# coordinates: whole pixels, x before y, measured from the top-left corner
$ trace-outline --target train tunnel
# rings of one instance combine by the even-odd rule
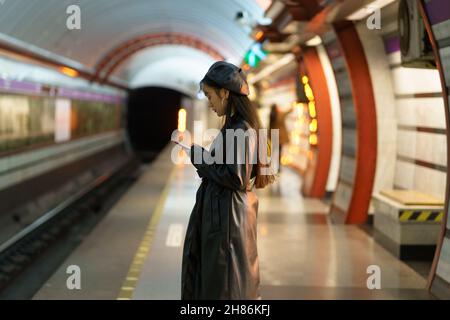
[[[449,158],[450,4],[447,0],[165,0],[80,0],[75,2],[44,0],[0,0],[0,299],[69,300],[183,300],[187,299],[296,300],[450,300]],[[240,121],[246,129],[257,129],[257,147],[252,151],[251,134],[237,144],[255,157],[254,164],[246,157],[243,164],[216,162],[223,133]],[[196,160],[197,150],[215,161]],[[266,149],[268,162],[263,162],[262,149]]]

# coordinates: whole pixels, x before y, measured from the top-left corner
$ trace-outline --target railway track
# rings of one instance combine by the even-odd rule
[[[55,207],[0,245],[0,300],[2,297],[2,293],[12,286],[27,270],[31,269],[40,256],[48,252],[55,244],[65,240],[70,231],[84,223],[89,224],[91,229],[105,215],[108,210],[128,188],[136,178],[140,162],[134,157],[124,161],[117,167],[102,175],[84,188],[80,190]],[[42,278],[41,282],[47,280]]]

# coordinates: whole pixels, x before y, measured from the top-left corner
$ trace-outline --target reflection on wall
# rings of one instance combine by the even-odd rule
[[[49,142],[53,140],[54,126],[54,105],[50,99],[42,98],[36,98],[23,96],[5,95],[0,95],[0,152],[10,151],[25,146],[38,143]]]
[[[44,144],[49,144],[69,140],[67,139],[55,139],[55,118],[56,98],[37,96],[24,96],[20,95],[0,94],[0,153],[11,152],[16,152],[22,148]],[[82,136],[91,135],[111,130],[120,128],[121,110],[121,105],[97,101],[67,100],[71,104],[70,125],[70,139],[74,139]]]

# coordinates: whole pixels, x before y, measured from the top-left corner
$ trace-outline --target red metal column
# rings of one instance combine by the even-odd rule
[[[316,49],[312,47],[303,49],[303,59],[314,95],[315,99],[318,128],[318,144],[312,149],[313,155],[312,160],[308,163],[308,167],[304,174],[304,181],[302,191],[305,196],[319,198],[324,197],[330,168],[332,149],[332,122],[331,105],[326,78]]]
[[[353,96],[353,100],[356,117],[357,140],[356,153],[356,161],[355,176],[350,204],[345,219],[345,223],[363,223],[367,220],[369,206],[371,199],[376,167],[377,153],[377,131],[376,114],[374,94],[368,66],[364,51],[354,24],[345,22],[345,23],[335,25],[336,34],[341,47],[342,53],[345,59],[348,72],[350,79]]]

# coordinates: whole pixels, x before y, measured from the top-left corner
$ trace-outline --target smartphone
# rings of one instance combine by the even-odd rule
[[[184,149],[187,151],[190,151],[191,149],[191,147],[178,141],[172,141],[175,143],[179,145]]]

